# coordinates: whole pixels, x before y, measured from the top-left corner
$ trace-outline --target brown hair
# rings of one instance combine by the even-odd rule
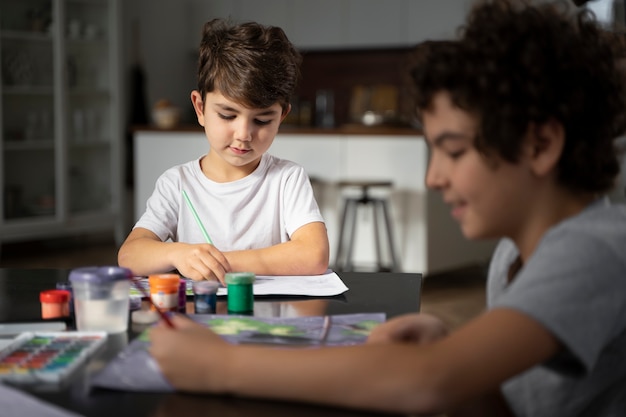
[[[215,19],[205,23],[199,50],[198,75],[198,90],[204,100],[207,93],[217,90],[230,99],[240,102],[250,108],[266,108],[278,102],[284,110],[288,107],[290,99],[296,87],[300,74],[301,56],[289,40],[281,28],[261,25],[253,22],[244,23],[236,25],[222,19]]]
[[[551,119],[559,121],[565,129],[566,141],[558,167],[558,179],[565,187],[576,191],[596,193],[610,191],[619,172],[619,163],[614,139],[626,130],[626,87],[623,68],[619,65],[624,55],[623,42],[617,34],[603,30],[589,11],[583,10],[572,14],[563,2],[535,5],[519,0],[488,0],[477,4],[471,12],[458,41],[429,42],[418,46],[415,66],[411,72],[418,115],[429,108],[436,93],[447,90],[455,105],[476,117],[479,125],[474,146],[486,155],[493,153],[512,163],[518,160],[524,135],[531,124],[541,124]]]

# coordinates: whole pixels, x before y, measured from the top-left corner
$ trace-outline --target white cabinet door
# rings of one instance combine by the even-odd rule
[[[279,134],[276,138],[269,151],[272,155],[295,162],[303,166],[307,172],[309,176],[325,181],[334,181],[341,176],[345,168],[344,159],[343,159],[345,144],[341,135],[329,135],[301,134],[295,135],[283,134]]]
[[[346,141],[347,146],[345,166],[347,179],[378,180],[390,180],[393,184],[392,189],[372,189],[371,194],[385,196],[389,199],[389,205],[394,243],[403,271],[428,271],[427,250],[428,214],[426,210],[427,194],[424,183],[427,159],[427,150],[424,140],[417,138],[386,136],[350,136]],[[355,264],[371,264],[375,256],[375,250],[373,232],[374,228],[373,217],[364,211],[359,218],[355,251]]]

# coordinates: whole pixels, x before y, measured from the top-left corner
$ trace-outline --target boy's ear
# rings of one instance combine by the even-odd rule
[[[292,108],[291,104],[288,104],[288,105],[282,113],[280,121],[282,122],[290,112]]]
[[[200,93],[196,90],[191,91],[191,101],[197,117],[198,122],[201,126],[205,126],[204,109],[204,103]]]
[[[553,171],[557,166],[563,151],[565,140],[565,133],[563,125],[555,119],[550,119],[542,124],[530,124],[526,145],[530,162],[531,168],[536,175],[543,176]]]

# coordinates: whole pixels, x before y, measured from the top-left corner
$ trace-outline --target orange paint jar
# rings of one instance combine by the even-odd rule
[[[61,290],[56,289],[52,290],[48,290],[40,292],[40,297],[42,316],[43,319],[48,319],[52,318],[65,317],[69,316],[69,308],[70,292],[66,290]]]
[[[176,274],[156,274],[148,276],[150,291],[150,295],[153,303],[162,311],[171,311],[176,312],[179,308],[179,299],[180,275]]]

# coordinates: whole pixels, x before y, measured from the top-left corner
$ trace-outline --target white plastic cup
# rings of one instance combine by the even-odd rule
[[[109,333],[118,333],[127,331],[129,315],[130,281],[132,274],[129,269],[115,266],[107,266],[103,267],[87,267],[74,269],[70,272],[69,279],[72,284],[76,324],[77,330],[82,331],[105,331]]]

